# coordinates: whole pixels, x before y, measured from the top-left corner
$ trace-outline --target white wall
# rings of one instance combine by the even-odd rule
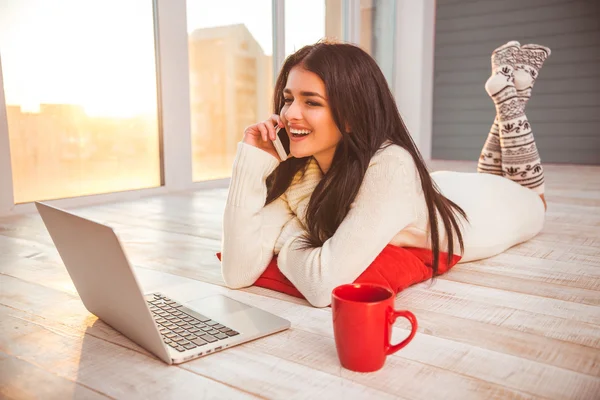
[[[434,59],[435,11],[435,0],[397,0],[396,7],[396,55],[394,85],[394,92],[400,112],[408,129],[425,160],[431,159],[431,151]]]

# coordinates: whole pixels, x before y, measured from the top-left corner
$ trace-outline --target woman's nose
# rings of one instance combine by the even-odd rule
[[[297,103],[297,101],[293,101],[289,106],[285,112],[284,115],[286,120],[289,122],[289,121],[300,120],[302,117],[301,111],[299,106]]]

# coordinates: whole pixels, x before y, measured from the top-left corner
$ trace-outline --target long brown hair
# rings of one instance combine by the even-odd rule
[[[428,211],[433,257],[433,275],[437,274],[440,250],[437,211],[442,220],[448,241],[448,264],[454,253],[454,232],[458,239],[462,253],[464,248],[456,211],[466,219],[464,211],[457,205],[442,195],[430,176],[424,161],[407,130],[398,111],[394,98],[380,69],[372,57],[358,47],[348,44],[321,42],[302,48],[287,58],[278,77],[274,90],[273,107],[278,114],[284,105],[283,90],[286,86],[289,73],[293,67],[299,66],[318,75],[324,83],[333,118],[343,137],[337,146],[331,166],[313,192],[308,205],[306,217],[307,231],[305,242],[308,247],[319,247],[334,234],[348,212],[358,192],[371,159],[387,140],[410,152],[418,171]],[[301,158],[290,158],[280,164],[267,180],[267,204],[281,196],[290,185],[295,174],[304,169],[311,157]],[[351,133],[346,132],[345,127],[350,127]]]

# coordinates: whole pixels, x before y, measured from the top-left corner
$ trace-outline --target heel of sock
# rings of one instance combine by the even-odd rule
[[[517,66],[517,68],[514,72],[514,83],[516,90],[523,91],[527,89],[531,89],[533,87],[535,80],[534,76],[530,70],[524,66],[523,67]]]
[[[492,97],[496,95],[501,91],[508,86],[512,86],[514,85],[512,81],[513,72],[512,68],[508,66],[504,66],[495,74],[489,77],[485,84],[485,89],[488,95]]]

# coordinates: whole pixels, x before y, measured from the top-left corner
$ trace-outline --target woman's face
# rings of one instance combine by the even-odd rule
[[[315,73],[308,71],[301,67],[297,66],[291,69],[283,94],[285,103],[280,113],[280,117],[285,125],[290,141],[290,147],[291,155],[297,158],[314,156],[324,173],[329,169],[337,145],[341,139],[342,135],[334,122],[326,95],[325,84]]]

